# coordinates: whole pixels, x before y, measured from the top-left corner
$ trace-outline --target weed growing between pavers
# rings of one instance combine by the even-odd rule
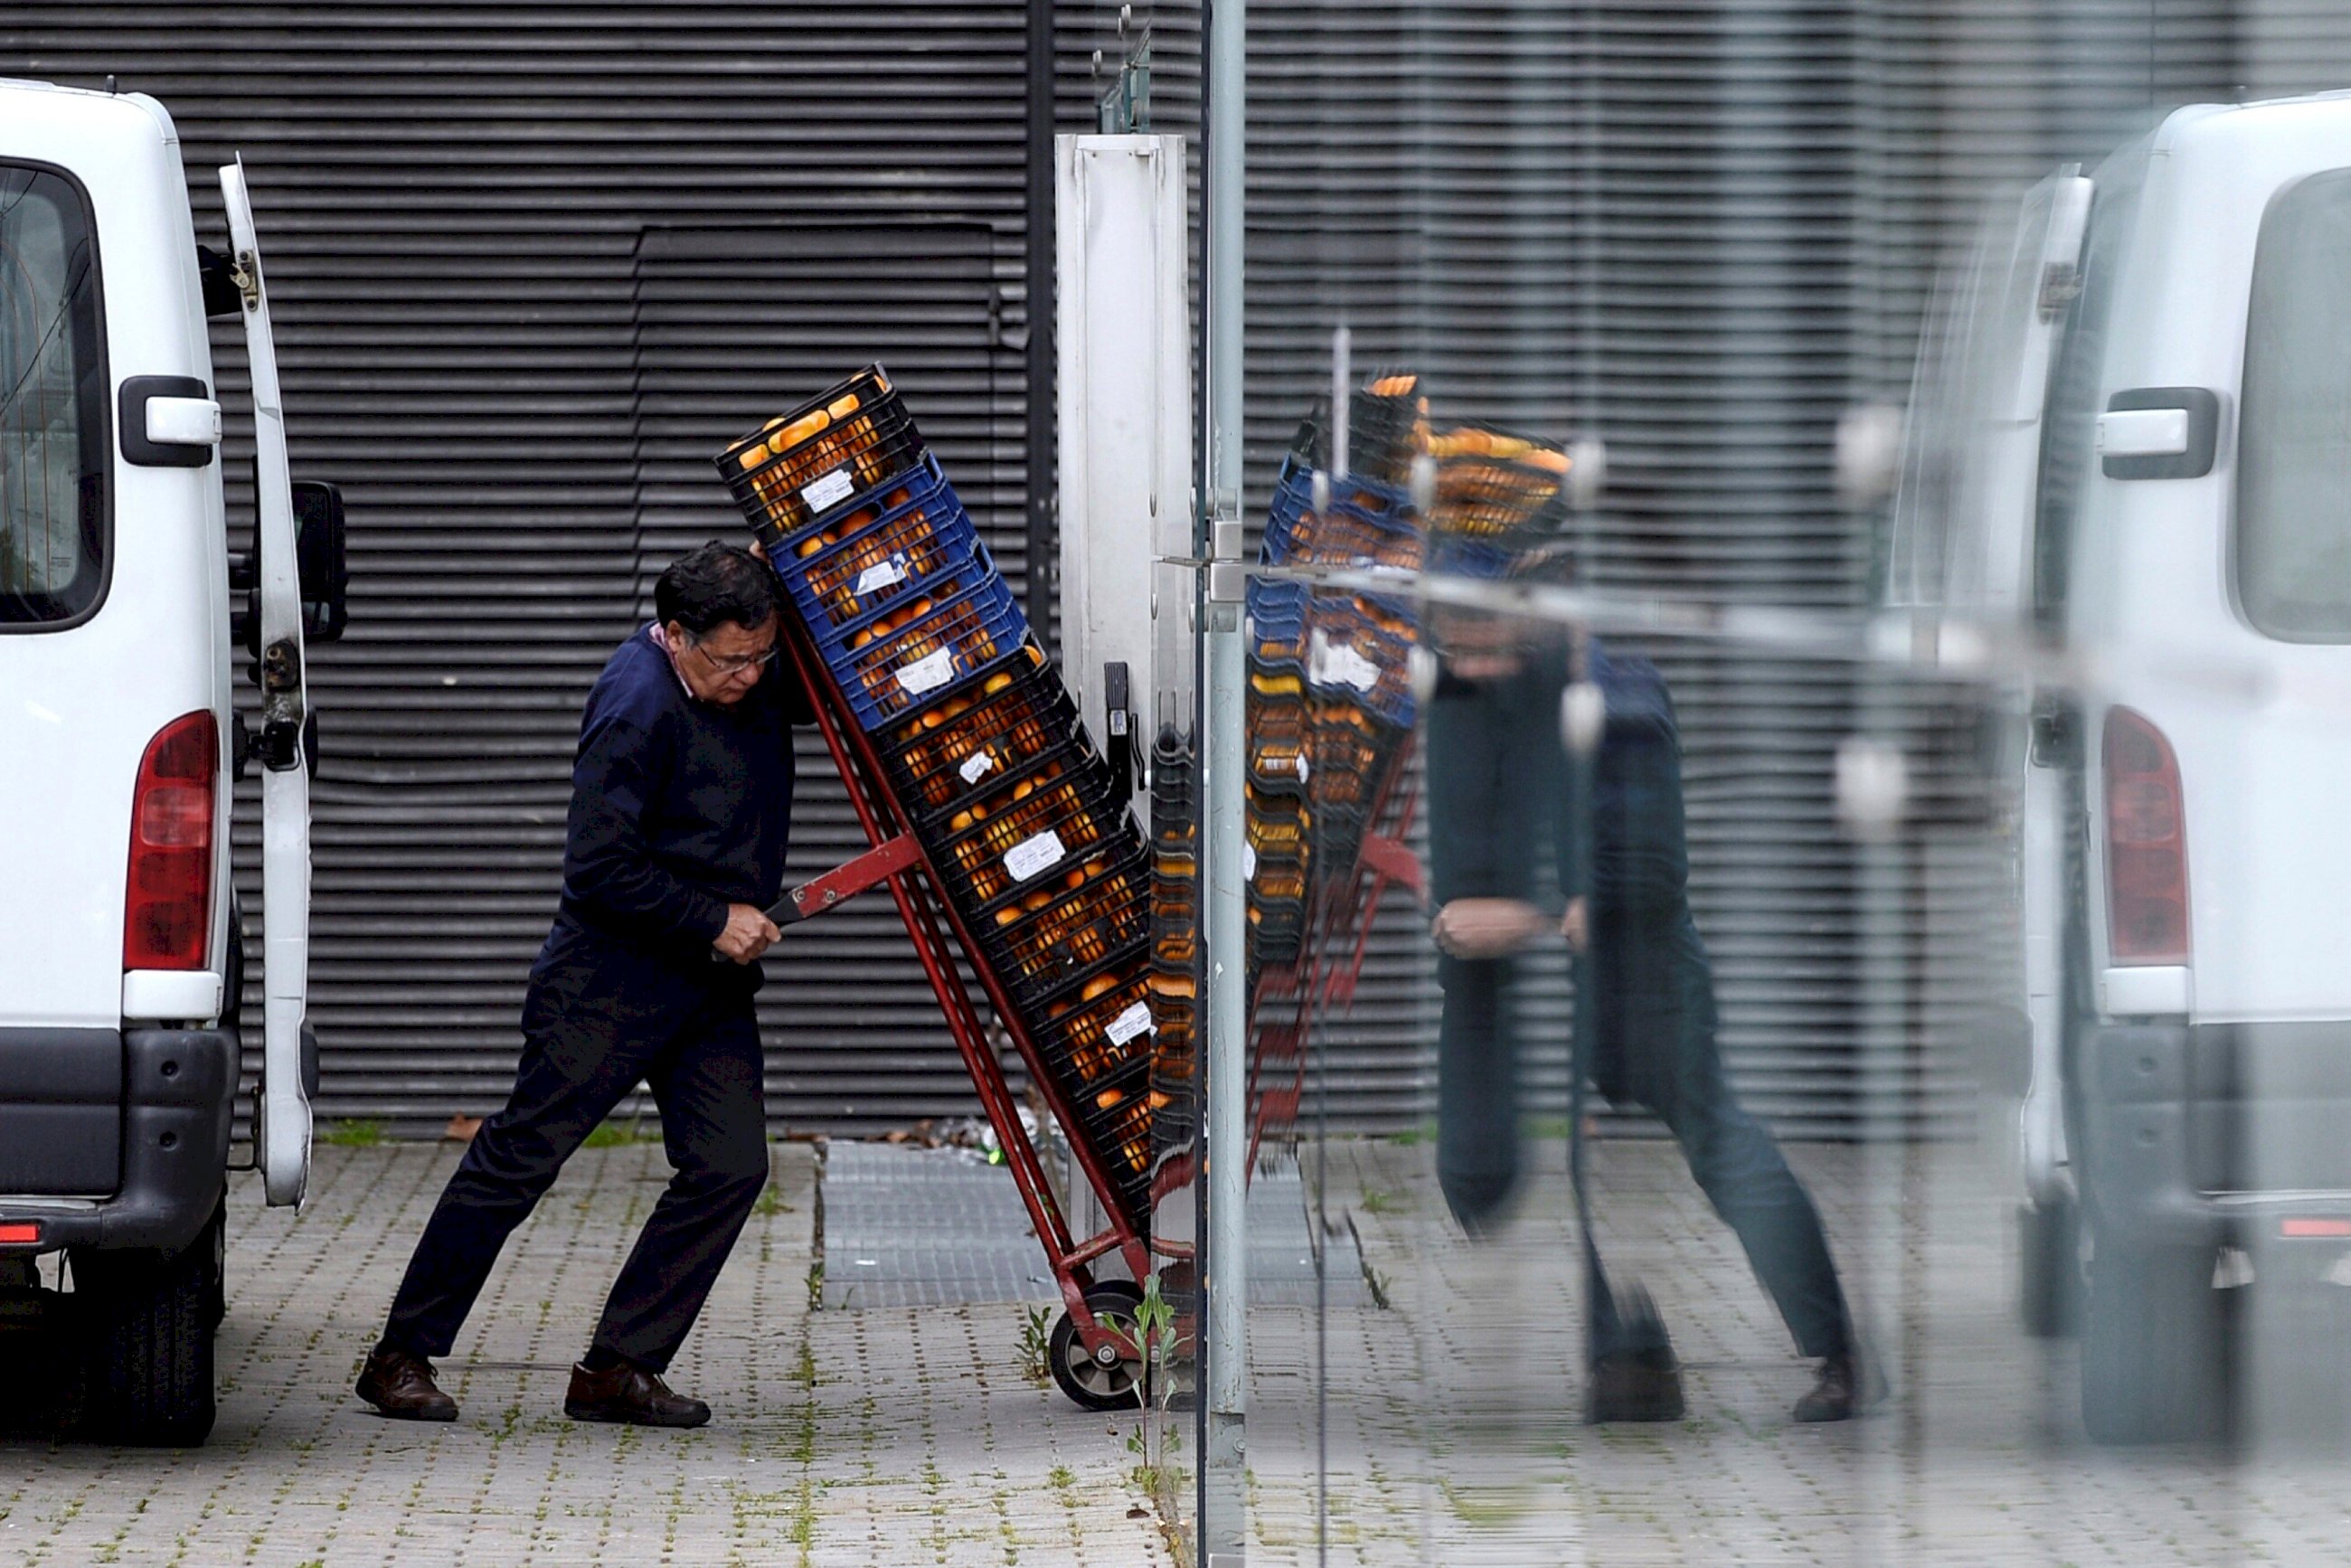
[[[360,1148],[379,1146],[386,1141],[385,1131],[378,1121],[366,1119],[336,1121],[318,1135],[318,1141],[332,1146]]]
[[[1023,1308],[1023,1322],[1019,1343],[1023,1374],[1032,1385],[1042,1388],[1051,1381],[1050,1345],[1052,1312],[1050,1308],[1030,1305]]]

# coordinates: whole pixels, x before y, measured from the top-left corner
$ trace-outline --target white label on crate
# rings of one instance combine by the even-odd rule
[[[1310,779],[1311,770],[1309,760],[1305,754],[1301,753],[1296,758],[1296,773],[1301,784],[1305,783]]]
[[[1140,1000],[1124,1010],[1108,1024],[1105,1032],[1111,1044],[1122,1046],[1145,1031],[1155,1033],[1147,1003]]]
[[[856,596],[862,597],[882,589],[904,582],[909,575],[907,557],[900,552],[885,561],[865,569],[857,579],[853,591]]]
[[[1310,680],[1318,685],[1346,685],[1364,692],[1371,692],[1379,683],[1380,670],[1348,643],[1332,643],[1319,628],[1311,637]]]
[[[898,669],[895,673],[897,681],[908,695],[920,695],[946,684],[954,677],[954,650],[943,647]]]
[[[803,487],[800,493],[801,498],[811,513],[820,513],[849,497],[853,490],[853,480],[850,468],[843,466],[831,471]]]
[[[1016,882],[1025,881],[1053,866],[1064,858],[1066,850],[1057,832],[1049,829],[1013,847],[1004,857],[1005,868]]]
[[[979,779],[998,765],[990,752],[982,749],[965,758],[956,770],[967,784],[976,783]]]
[[[1245,882],[1253,883],[1257,867],[1257,855],[1253,846],[1244,841],[1241,847],[1242,852],[1242,862]]]

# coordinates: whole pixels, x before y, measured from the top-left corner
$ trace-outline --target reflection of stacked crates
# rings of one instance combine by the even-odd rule
[[[1076,1124],[1064,1129],[1096,1151],[1136,1225],[1144,1222],[1152,1147],[1151,862],[1079,716],[958,499],[879,367],[872,367],[730,447],[719,463],[808,630],[810,641],[879,755],[940,884],[1006,991]]]
[[[1485,426],[1464,425],[1436,433],[1428,441],[1433,467],[1429,516],[1430,570],[1487,579],[1538,574],[1558,546],[1557,530],[1566,513],[1565,480],[1571,465],[1568,455],[1554,444]]]
[[[1332,886],[1352,873],[1373,809],[1408,739],[1416,711],[1409,674],[1418,625],[1407,601],[1377,594],[1337,592],[1279,580],[1257,580],[1250,584],[1248,709],[1250,955],[1259,964],[1280,966],[1297,958],[1317,887]],[[1321,416],[1310,417],[1277,480],[1262,550],[1265,565],[1414,571],[1425,565],[1426,538],[1401,483],[1426,428],[1407,396],[1358,394],[1349,412],[1359,439],[1357,471],[1334,483],[1324,507],[1315,507],[1314,467],[1322,438]]]
[[[1154,1041],[1151,1087],[1159,1113],[1156,1139],[1163,1155],[1188,1145],[1196,1111],[1195,1051],[1198,952],[1198,827],[1191,747],[1171,727],[1155,743],[1152,779],[1153,918],[1150,987],[1157,1031]]]

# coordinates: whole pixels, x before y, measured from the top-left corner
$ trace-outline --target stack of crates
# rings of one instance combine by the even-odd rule
[[[1154,744],[1151,845],[1153,866],[1151,975],[1148,980],[1157,1032],[1154,1043],[1151,1085],[1156,1117],[1156,1140],[1162,1157],[1189,1145],[1197,1116],[1195,1043],[1199,932],[1199,849],[1194,754],[1188,739],[1171,726],[1162,730]]]
[[[1313,887],[1336,882],[1352,871],[1376,799],[1407,743],[1416,716],[1410,664],[1419,628],[1409,602],[1383,595],[1311,591],[1303,583],[1259,579],[1250,585],[1247,718],[1249,768],[1247,819],[1252,957],[1260,964],[1283,965],[1298,956]],[[1314,505],[1314,475],[1325,438],[1321,410],[1304,423],[1275,486],[1261,556],[1264,564],[1417,571],[1426,563],[1427,538],[1403,483],[1427,429],[1408,378],[1393,378],[1355,395],[1349,409],[1355,460],[1321,508]]]
[[[1566,480],[1572,465],[1569,455],[1557,444],[1485,425],[1465,424],[1434,434],[1428,444],[1434,472],[1428,522],[1430,537],[1429,570],[1454,575],[1493,579],[1538,575],[1559,549],[1558,533],[1566,517]]]
[[[1114,790],[1111,775],[958,497],[877,365],[729,446],[717,461],[831,675],[878,754],[942,888],[1002,985],[1076,1124],[1065,1131],[1088,1142],[1117,1185],[1132,1222],[1144,1223],[1152,1153],[1152,857]]]

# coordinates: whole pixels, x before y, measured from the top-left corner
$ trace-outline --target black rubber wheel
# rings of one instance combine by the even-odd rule
[[[66,1309],[85,1334],[79,1425],[87,1435],[131,1446],[193,1447],[204,1441],[214,1421],[214,1336],[223,1216],[218,1210],[189,1245],[169,1255],[148,1251],[79,1251],[71,1256],[74,1290]]]
[[[2082,1408],[2085,1426],[2094,1441],[2119,1445],[2198,1440],[2218,1437],[2226,1430],[2228,1382],[2220,1295],[2211,1284],[2216,1258],[2211,1249],[2136,1246],[2099,1239],[2090,1258],[2082,1325]]]
[[[2082,1279],[2077,1207],[2060,1200],[2045,1207],[2020,1206],[2017,1214],[2020,1267],[2019,1311],[2022,1325],[2026,1334],[2038,1339],[2064,1339],[2080,1333]]]
[[[1050,1336],[1050,1363],[1054,1380],[1064,1394],[1083,1409],[1106,1412],[1141,1407],[1144,1368],[1138,1359],[1123,1355],[1105,1364],[1087,1353],[1071,1314],[1066,1310],[1058,1317]],[[1098,1319],[1111,1313],[1132,1332],[1134,1312],[1143,1299],[1141,1291],[1126,1281],[1102,1281],[1086,1292],[1086,1306]]]

